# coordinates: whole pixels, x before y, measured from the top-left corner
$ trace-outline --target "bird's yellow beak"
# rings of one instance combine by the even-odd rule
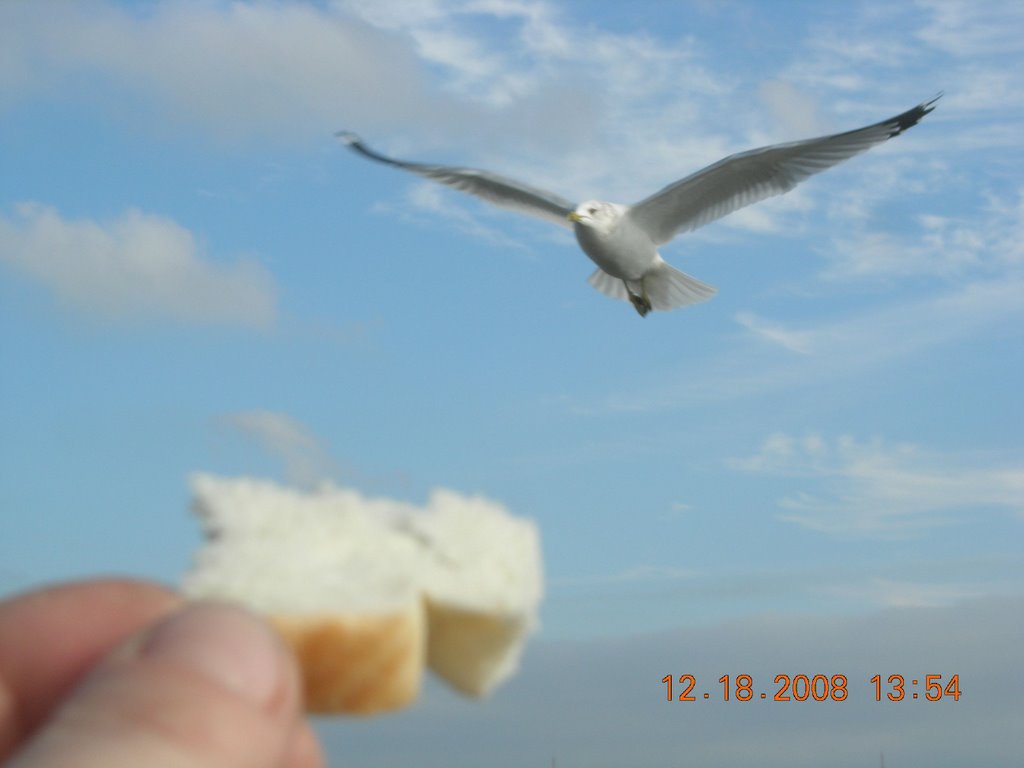
[[[574,210],[567,215],[567,219],[572,222],[578,222],[582,221],[582,217]]]

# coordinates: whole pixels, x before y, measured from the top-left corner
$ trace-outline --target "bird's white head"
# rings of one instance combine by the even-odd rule
[[[617,217],[616,206],[610,203],[593,200],[589,200],[578,205],[576,209],[568,215],[568,219],[576,224],[602,228],[612,221]]]

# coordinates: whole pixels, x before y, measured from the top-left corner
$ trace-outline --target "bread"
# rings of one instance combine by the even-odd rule
[[[515,671],[527,636],[536,627],[536,614],[542,591],[540,550],[536,528],[530,521],[510,516],[498,503],[438,489],[423,508],[387,499],[367,498],[352,490],[328,486],[309,494],[264,481],[197,475],[192,479],[194,510],[201,519],[206,540],[182,586],[188,596],[236,601],[264,614],[293,648],[302,668],[307,708],[310,712],[371,714],[407,706],[418,694],[425,664],[460,692],[478,696],[487,694]]]
[[[424,614],[418,603],[411,603],[408,611],[392,614],[345,616],[326,614],[304,616],[272,615],[269,619],[293,649],[301,670],[306,710],[312,713],[346,712],[356,714],[368,714],[400,708],[412,701],[419,691],[423,667]]]

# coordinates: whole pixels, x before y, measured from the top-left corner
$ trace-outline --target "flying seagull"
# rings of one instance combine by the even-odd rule
[[[403,169],[502,206],[573,228],[580,247],[598,267],[588,280],[593,287],[612,298],[630,301],[641,317],[653,310],[667,310],[708,300],[717,289],[668,265],[656,250],[679,234],[698,228],[752,203],[786,192],[809,177],[846,160],[909,129],[932,111],[939,96],[889,119],[859,129],[801,141],[779,144],[734,154],[660,190],[632,206],[595,200],[575,204],[555,194],[485,170],[403,161],[388,157],[368,147],[358,135],[344,130],[336,134],[341,141],[366,158]]]

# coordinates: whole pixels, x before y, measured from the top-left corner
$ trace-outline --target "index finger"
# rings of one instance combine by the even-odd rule
[[[0,763],[6,760],[18,745],[27,738],[85,673],[110,650],[175,607],[181,600],[170,591],[155,584],[124,579],[104,579],[53,586],[0,602]]]

